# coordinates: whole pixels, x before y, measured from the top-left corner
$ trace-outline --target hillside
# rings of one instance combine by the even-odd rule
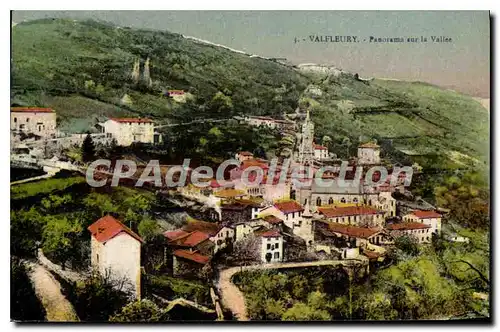
[[[64,127],[76,129],[92,122],[94,116],[146,116],[161,120],[167,120],[196,114],[196,118],[222,110],[210,103],[218,91],[231,98],[231,105],[218,116],[225,117],[232,114],[243,113],[280,115],[284,112],[291,112],[296,108],[299,94],[307,84],[307,78],[290,68],[264,59],[250,57],[222,48],[196,42],[173,33],[157,31],[136,30],[90,21],[79,21],[56,19],[47,19],[21,23],[12,28],[13,76],[12,103],[50,106],[56,109]],[[151,88],[144,83],[134,84],[131,79],[134,62],[139,58],[142,75],[145,61],[150,57]],[[167,89],[185,89],[194,97],[186,105],[173,102],[162,94]],[[126,93],[132,102],[124,105],[121,101]]]
[[[318,143],[325,136],[330,136],[332,149],[341,156],[355,153],[355,147],[360,140],[377,138],[392,157],[410,158],[416,160],[434,161],[436,155],[449,161],[453,167],[470,164],[487,165],[489,150],[489,112],[477,101],[470,97],[425,83],[374,79],[366,80],[334,68],[307,64],[296,69],[273,61],[251,56],[168,32],[130,29],[93,21],[79,21],[56,19],[46,19],[17,24],[12,30],[13,73],[12,82],[12,104],[48,106],[57,109],[60,129],[84,132],[105,116],[135,116],[150,117],[161,123],[195,118],[218,117],[225,118],[238,114],[260,114],[280,116],[284,113],[293,113],[298,106],[311,107]],[[200,142],[205,142],[210,125],[204,124],[188,130],[180,144],[188,144],[195,151]],[[150,61],[151,86],[144,80],[134,83],[131,77],[135,61],[139,60],[141,75],[148,57]],[[191,95],[186,103],[178,103],[164,96],[165,89],[183,89]],[[257,141],[245,143],[261,146]]]

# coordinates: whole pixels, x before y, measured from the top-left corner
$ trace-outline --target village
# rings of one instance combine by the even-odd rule
[[[375,267],[391,263],[386,258],[387,251],[398,237],[407,236],[423,246],[432,242],[433,236],[441,235],[443,218],[447,211],[435,207],[425,202],[411,201],[404,174],[391,174],[393,168],[390,164],[388,180],[373,187],[364,179],[350,186],[340,186],[333,180],[332,185],[322,186],[314,182],[309,185],[295,186],[290,173],[281,174],[281,164],[275,174],[269,174],[270,161],[255,157],[250,151],[234,151],[234,157],[239,165],[230,170],[223,186],[214,179],[205,180],[207,185],[198,187],[190,183],[176,188],[162,188],[163,192],[170,197],[202,206],[206,213],[204,220],[189,218],[186,224],[179,228],[165,230],[163,234],[165,241],[159,249],[161,259],[175,277],[210,281],[214,279],[224,306],[231,307],[216,279],[216,271],[233,267],[254,267],[271,268],[293,263],[310,265],[325,262],[356,262],[366,267],[366,272]],[[127,292],[136,299],[141,299],[141,276],[145,258],[140,249],[145,240],[113,215],[106,215],[92,223],[88,228],[91,252],[91,271],[125,281]],[[81,144],[84,135],[57,138],[55,111],[51,109],[14,107],[10,109],[14,151],[29,147],[24,155],[13,152],[13,160],[26,162],[32,159],[48,168],[77,170],[82,168],[51,158],[51,165],[32,152],[51,141],[58,140]],[[310,166],[316,173],[322,165],[330,165],[330,171],[322,173],[321,178],[334,180],[338,177],[339,161],[327,147],[314,143],[314,125],[307,110],[303,121],[298,125],[292,120],[275,120],[269,117],[249,117],[240,119],[251,126],[263,126],[278,130],[298,130],[297,148],[293,157],[293,164]],[[125,146],[137,142],[152,144],[160,142],[161,137],[155,130],[154,121],[142,118],[111,118],[100,125],[102,133],[92,135],[95,140],[115,140],[117,144]],[[359,145],[357,156],[348,161],[351,167],[381,166],[384,162],[380,157],[381,148],[372,140]],[[252,173],[257,167],[263,175],[263,181],[248,184],[241,177]],[[454,236],[450,241],[464,242],[468,239]],[[277,181],[284,176],[286,181]]]

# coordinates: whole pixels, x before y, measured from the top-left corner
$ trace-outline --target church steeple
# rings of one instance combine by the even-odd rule
[[[310,166],[313,164],[314,158],[313,142],[314,136],[314,124],[310,118],[310,112],[308,108],[306,112],[306,117],[304,122],[302,126],[301,139],[299,150],[299,163],[305,166]]]

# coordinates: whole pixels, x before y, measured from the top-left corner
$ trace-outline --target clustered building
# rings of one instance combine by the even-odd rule
[[[441,214],[433,210],[421,210],[415,209],[398,216],[397,202],[392,194],[397,189],[390,185],[390,180],[375,187],[368,185],[363,178],[349,186],[339,186],[335,180],[324,186],[318,185],[314,180],[310,186],[295,186],[291,175],[279,165],[274,174],[269,174],[270,162],[256,157],[249,151],[240,151],[234,157],[241,163],[229,171],[229,179],[224,186],[211,178],[207,187],[197,187],[191,184],[177,188],[177,193],[187,199],[197,201],[214,210],[207,220],[189,219],[183,227],[164,232],[166,256],[170,257],[174,275],[201,277],[214,260],[221,256],[231,257],[241,264],[273,264],[296,259],[297,251],[320,258],[324,256],[340,259],[362,258],[374,262],[383,261],[387,246],[393,245],[396,238],[409,235],[419,243],[430,243],[434,234],[441,234]],[[140,248],[142,240],[113,217],[103,217],[89,228],[92,234],[92,264],[101,274],[110,269],[117,275],[126,276],[132,283],[140,266]],[[310,166],[316,172],[320,163],[333,162],[327,148],[314,143],[314,128],[308,112],[302,127],[294,162],[299,165]],[[140,139],[152,139],[153,129],[149,120],[122,120],[110,119],[104,127],[106,131],[123,138],[124,144],[137,139],[132,132],[142,126],[146,131]],[[350,161],[353,168],[365,165],[381,165],[380,148],[374,141],[359,146],[357,159]],[[249,184],[242,181],[242,175],[250,166],[262,169],[263,179],[259,183]],[[322,175],[326,178],[336,179],[340,174],[334,166],[332,171]],[[121,247],[123,252],[114,260],[108,258],[116,249]],[[129,249],[122,246],[122,242],[133,243]],[[277,181],[284,174],[286,181]]]

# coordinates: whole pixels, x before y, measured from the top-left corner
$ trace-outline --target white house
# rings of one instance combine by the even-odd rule
[[[380,146],[374,143],[370,142],[358,146],[358,164],[361,165],[376,165],[380,164]]]
[[[261,237],[261,261],[264,263],[274,263],[283,261],[283,237],[278,230],[270,230],[260,235]]]
[[[442,218],[441,214],[440,214],[435,211],[416,210],[404,216],[403,217],[403,221],[408,222],[418,222],[423,223],[431,227],[431,232],[438,234],[441,234],[441,228]]]
[[[350,205],[346,206],[322,207],[318,207],[318,211],[321,216],[327,220],[332,222],[357,226],[378,227],[382,227],[385,223],[384,212],[368,206],[356,205]]]
[[[431,226],[423,223],[417,222],[405,222],[403,223],[386,225],[392,237],[396,237],[403,236],[408,236],[412,237],[416,239],[418,243],[430,243],[432,239],[432,231]]]
[[[100,125],[103,127],[103,131],[107,137],[116,139],[117,145],[124,146],[128,146],[135,142],[148,143],[155,143],[155,139],[154,124],[152,120],[143,118],[111,118]],[[159,137],[157,134],[156,137],[157,142],[159,141]]]
[[[34,134],[43,137],[53,137],[56,133],[56,112],[52,109],[48,108],[30,107],[11,107],[11,130],[12,130],[18,133]]]
[[[91,233],[91,264],[93,271],[99,274],[123,285],[123,290],[133,295],[135,298],[140,299],[141,295],[141,245],[144,241],[138,235],[112,216],[108,215],[101,218],[87,228]]]
[[[315,144],[314,145],[314,158],[317,160],[321,160],[328,159],[329,157],[329,152],[327,147],[321,145]]]
[[[304,212],[304,208],[297,202],[293,200],[285,200],[278,202],[274,203],[274,205],[264,208],[261,212],[259,216],[263,217],[267,215],[272,215],[284,221],[284,224],[288,227],[293,230],[294,226],[299,226],[302,220],[302,213]]]

